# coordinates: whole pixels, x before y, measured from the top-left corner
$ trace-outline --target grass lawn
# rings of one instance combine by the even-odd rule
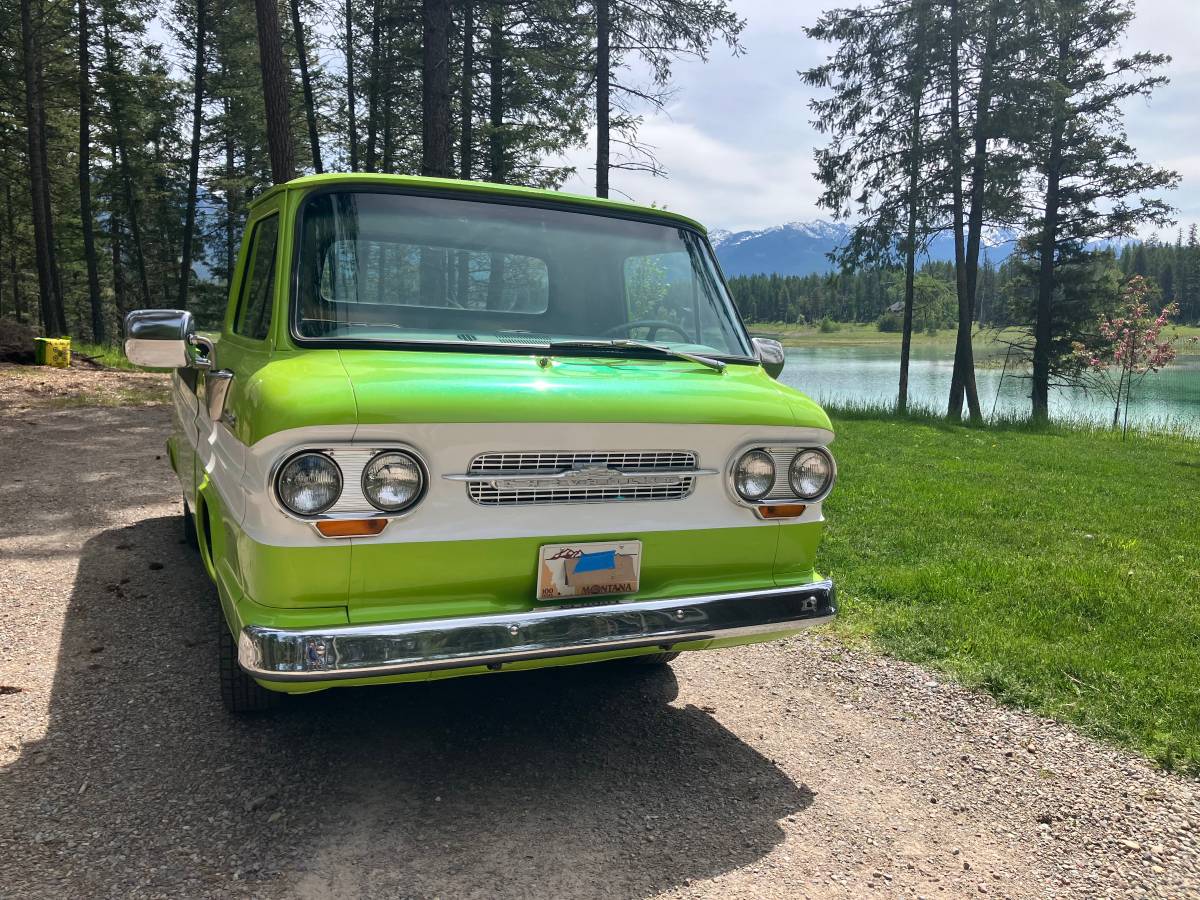
[[[1200,775],[1200,442],[1183,438],[1137,435],[1124,441],[1105,432],[1074,430],[1039,432],[1024,428],[985,430],[851,414],[834,415],[840,480],[826,507],[829,526],[821,566],[838,582],[842,613],[836,627],[850,639],[864,637],[886,652],[941,670],[1002,699],[1076,724],[1089,733],[1136,748],[1166,766]]]

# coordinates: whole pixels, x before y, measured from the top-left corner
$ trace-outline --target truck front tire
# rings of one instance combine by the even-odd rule
[[[237,714],[269,712],[278,706],[282,698],[281,693],[265,690],[240,667],[237,661],[237,646],[225,622],[223,613],[218,605],[219,672],[221,697],[227,711]]]

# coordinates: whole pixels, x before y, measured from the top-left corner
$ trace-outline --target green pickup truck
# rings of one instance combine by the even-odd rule
[[[186,310],[141,310],[126,317],[126,354],[136,364],[174,368],[169,459],[182,487],[185,529],[217,587],[222,614],[219,684],[231,711],[263,711],[287,693],[614,660],[663,663],[679,653],[779,638],[833,617],[834,586],[814,570],[825,500],[836,478],[830,420],[815,402],[776,381],[785,359],[779,343],[749,337],[735,310],[702,226],[674,212],[547,191],[449,180],[356,174],[303,177],[271,189],[253,203],[220,334],[200,333]]]

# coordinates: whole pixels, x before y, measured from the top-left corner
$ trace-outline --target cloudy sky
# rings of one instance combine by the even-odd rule
[[[733,0],[734,7],[747,21],[744,55],[733,59],[724,47],[715,48],[709,63],[683,62],[676,67],[676,92],[666,112],[647,119],[640,133],[669,171],[667,179],[637,173],[613,172],[613,189],[641,203],[654,202],[696,217],[710,226],[738,230],[824,216],[815,206],[817,191],[812,174],[812,151],[819,138],[810,126],[807,104],[812,92],[802,84],[795,71],[819,62],[827,47],[808,40],[801,31],[832,3],[821,0]],[[1158,91],[1149,103],[1139,99],[1128,105],[1128,133],[1144,160],[1173,168],[1182,176],[1181,187],[1167,195],[1182,223],[1200,222],[1200,25],[1200,0],[1139,0],[1137,18],[1126,42],[1126,49],[1165,52],[1174,57],[1168,71],[1172,83]],[[570,157],[580,173],[563,189],[590,193],[594,176],[587,150]]]

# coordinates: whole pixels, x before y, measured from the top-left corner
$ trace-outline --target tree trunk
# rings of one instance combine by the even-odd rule
[[[235,225],[238,207],[237,200],[237,192],[233,185],[236,174],[236,162],[233,141],[227,124],[224,137],[225,175],[227,186],[226,192],[225,243],[225,254],[226,290],[231,287],[236,262]],[[224,119],[228,124],[230,113],[230,101],[227,96],[223,101]]]
[[[1055,257],[1058,240],[1063,145],[1066,123],[1064,101],[1057,99],[1055,113],[1051,128],[1050,143],[1045,168],[1046,188],[1042,229],[1039,241],[1039,261],[1035,317],[1032,383],[1032,419],[1038,423],[1045,423],[1049,419],[1048,404],[1052,333],[1052,304],[1055,285]],[[1070,51],[1070,42],[1060,37],[1058,48],[1058,66],[1061,79]]]
[[[345,45],[349,156],[350,172],[358,172],[358,142],[356,110],[353,19],[353,9],[351,0],[346,0],[345,7]]]
[[[961,421],[964,388],[965,356],[963,350],[962,320],[964,306],[968,306],[965,264],[964,223],[964,200],[962,187],[963,167],[961,140],[960,94],[961,85],[960,56],[962,37],[962,23],[958,0],[950,0],[951,33],[949,53],[950,95],[949,101],[950,119],[950,164],[952,187],[952,211],[955,260],[956,289],[959,311],[959,330],[955,352],[947,415],[953,421]],[[969,321],[966,347],[970,346]]]
[[[497,5],[492,8],[489,32],[489,131],[488,138],[489,160],[489,180],[495,183],[505,183],[507,178],[504,133],[504,11],[502,6]]]
[[[60,283],[57,271],[47,158],[44,102],[42,92],[44,86],[39,35],[42,25],[41,14],[35,24],[30,0],[20,0],[20,11],[25,88],[27,141],[35,260],[37,269],[41,320],[47,336],[63,336],[67,331]]]
[[[447,178],[452,176],[449,47],[451,20],[450,0],[423,0],[422,110],[423,114],[422,159],[422,175]]]
[[[468,181],[472,175],[473,164],[474,60],[475,29],[474,24],[474,0],[465,0],[463,14],[462,68],[460,89],[459,178]]]
[[[609,0],[594,0],[597,36],[596,83],[597,147],[596,162],[596,196],[606,199],[609,195],[610,149],[610,52],[609,46],[611,26]]]
[[[91,197],[90,150],[91,89],[90,54],[90,36],[87,0],[79,0],[79,142],[78,177],[82,239],[86,268],[93,341],[102,344],[107,339],[100,290],[98,263],[96,256],[93,215]]]
[[[366,171],[377,172],[377,159],[376,155],[378,123],[379,86],[382,76],[380,69],[382,14],[382,0],[374,0],[372,8],[371,41],[371,53],[369,61],[367,142],[366,153]]]
[[[905,279],[901,355],[897,407],[897,412],[902,415],[908,411],[908,385],[912,335],[917,237],[918,195],[920,188],[921,102],[922,88],[914,92],[910,126],[909,163],[909,179],[907,205],[907,231],[905,243]]]
[[[121,229],[119,220],[114,215],[110,220],[110,237],[113,283],[114,301],[118,318],[119,328],[123,333],[124,325],[124,320],[128,305],[126,300]]]
[[[195,228],[203,115],[204,85],[205,74],[206,8],[207,0],[196,0],[196,22],[193,82],[192,124],[188,176],[188,185],[177,298],[177,307],[186,310],[192,272],[193,256],[193,240]]]
[[[5,186],[6,219],[7,231],[9,238],[9,273],[12,290],[13,312],[14,318],[19,323],[23,323],[25,318],[23,296],[18,275],[13,202],[10,183],[6,181]]]
[[[275,184],[285,183],[295,176],[295,159],[289,111],[289,71],[285,65],[276,0],[255,0],[255,4],[260,66],[262,75],[267,137],[272,179]]]
[[[0,266],[1,268],[5,259],[4,251],[11,248],[13,241],[13,237],[11,233],[11,228],[0,233]],[[5,307],[5,272],[0,268],[0,321],[5,317],[4,313]],[[5,186],[7,191],[7,182]]]
[[[389,174],[393,172],[394,137],[393,127],[394,123],[394,82],[390,79],[385,85],[381,95],[383,109],[382,116],[382,163],[378,168],[381,172]],[[395,55],[396,29],[389,29],[385,37],[382,53],[382,70],[391,74],[396,68],[396,59]]]
[[[134,259],[137,270],[143,307],[150,307],[150,294],[138,210],[129,163],[122,104],[118,84],[116,63],[108,19],[104,18],[103,25],[106,66],[109,83],[109,105],[112,128],[113,154],[119,165],[123,190],[125,210],[128,217],[134,249]]]
[[[1032,385],[1032,416],[1035,422],[1045,423],[1048,419],[1048,402],[1052,325],[1051,319],[1053,294],[1055,285],[1055,256],[1057,243],[1063,128],[1063,122],[1056,116],[1047,163],[1045,204],[1042,232],[1039,242],[1039,262],[1035,319]]]
[[[300,72],[310,147],[310,151],[315,173],[319,174],[323,172],[318,129],[308,64],[306,44],[303,24],[300,13],[299,0],[290,0],[290,7],[296,53]]]
[[[976,305],[979,261],[985,201],[985,180],[987,176],[987,146],[991,129],[990,117],[997,35],[998,1],[993,0],[989,7],[984,50],[980,63],[980,79],[977,91],[976,114],[973,129],[973,150],[971,180],[971,192],[965,262],[966,306],[960,301],[959,329],[958,342],[964,348],[960,381],[966,399],[971,421],[977,424],[982,421],[975,376],[971,335]]]

